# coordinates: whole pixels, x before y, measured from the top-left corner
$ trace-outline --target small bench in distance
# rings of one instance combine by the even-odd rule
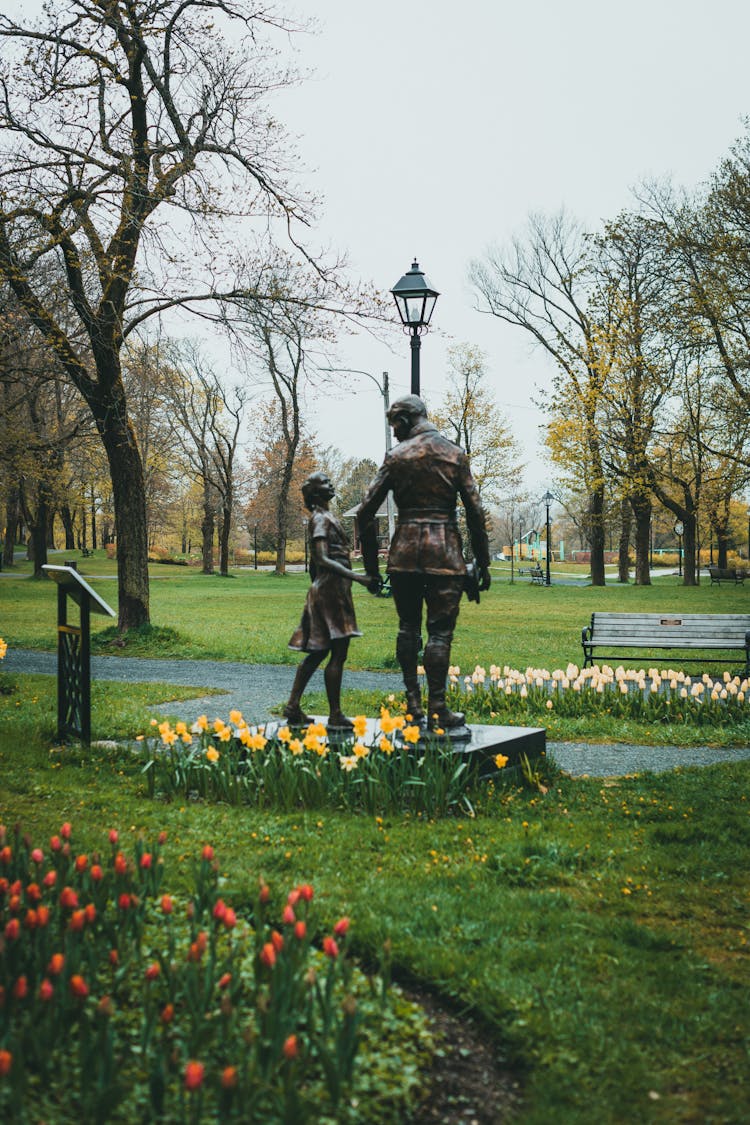
[[[722,568],[715,566],[708,566],[711,585],[715,584],[719,585],[723,582],[731,582],[734,584],[744,584],[746,573],[744,569],[738,568]]]

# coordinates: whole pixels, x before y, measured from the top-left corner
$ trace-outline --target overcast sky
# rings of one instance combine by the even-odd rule
[[[706,179],[743,129],[743,117],[750,112],[750,2],[743,0],[632,0],[627,4],[590,0],[462,0],[374,0],[288,0],[301,14],[318,20],[318,34],[295,37],[299,68],[313,72],[300,88],[279,93],[275,109],[296,138],[301,157],[300,182],[323,199],[314,239],[348,254],[352,277],[387,292],[416,258],[441,295],[422,347],[422,389],[428,401],[436,402],[445,388],[446,349],[463,341],[483,347],[496,398],[523,444],[529,485],[541,492],[555,479],[541,452],[538,429],[543,418],[530,401],[534,387],[546,385],[550,371],[542,352],[532,349],[524,333],[476,311],[467,280],[468,263],[494,241],[501,244],[522,230],[529,212],[556,213],[563,207],[592,230],[632,202],[631,188],[644,179],[668,177],[689,189]],[[352,375],[344,393],[316,395],[308,417],[321,443],[338,445],[347,456],[383,457],[382,398],[368,378]],[[387,345],[365,334],[341,336],[337,362],[375,375],[388,369],[394,397],[409,390],[409,338],[394,326]],[[0,0],[1,10],[33,12],[41,0]]]
[[[493,388],[529,459],[528,483],[541,491],[555,478],[541,456],[537,432],[542,417],[528,402],[535,384],[544,385],[550,372],[542,354],[531,350],[524,333],[474,310],[466,273],[470,259],[522,229],[529,211],[556,212],[563,206],[592,229],[631,203],[631,188],[645,178],[668,176],[690,188],[706,178],[743,128],[742,118],[749,110],[750,4],[743,0],[633,0],[624,4],[577,0],[510,3],[505,0],[434,0],[412,4],[397,0],[315,0],[303,9],[318,16],[320,32],[299,42],[301,64],[316,72],[300,90],[282,95],[278,110],[294,133],[310,173],[305,182],[324,197],[319,234],[348,254],[353,274],[387,291],[408,268],[414,255],[441,296],[422,348],[422,388],[434,402],[444,388],[446,347],[465,340],[486,350]],[[318,402],[315,424],[321,441],[339,445],[347,455],[382,457],[383,436],[378,389],[364,377],[351,376],[351,393]],[[389,370],[395,394],[409,392],[409,338],[394,327],[389,348],[364,334],[340,339],[340,363],[373,373]]]

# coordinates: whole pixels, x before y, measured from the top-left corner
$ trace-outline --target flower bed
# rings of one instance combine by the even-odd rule
[[[433,737],[424,742],[420,729],[403,714],[393,714],[384,706],[374,727],[361,715],[354,719],[354,734],[345,738],[329,738],[325,725],[314,723],[296,734],[288,727],[249,727],[238,710],[230,713],[228,724],[218,718],[210,725],[205,715],[189,728],[184,722],[158,724],[159,742],[144,741],[145,770],[151,795],[180,796],[283,809],[332,807],[375,814],[409,811],[437,817],[453,810],[471,811],[470,792],[476,781],[468,763],[456,755],[450,742]]]
[[[493,719],[551,712],[567,717],[597,714],[654,723],[681,723],[699,726],[725,726],[750,722],[750,680],[726,672],[717,680],[706,674],[694,678],[679,670],[650,668],[646,671],[595,665],[585,670],[571,663],[565,671],[528,668],[523,672],[507,667],[490,666],[489,673],[478,664],[471,675],[461,676],[460,666],[452,666],[449,672],[451,706],[468,707],[473,716]]]
[[[300,884],[282,900],[261,880],[253,903],[234,908],[218,892],[218,863],[209,844],[196,862],[193,893],[179,898],[164,891],[163,835],[150,844],[138,839],[128,859],[113,829],[105,855],[76,854],[70,824],[64,824],[45,850],[0,826],[0,1112],[3,1121],[236,1121],[264,1123],[308,1120],[388,1120],[390,1111],[399,1117],[416,1090],[414,1061],[434,1049],[421,1012],[388,986],[388,968],[369,981],[355,968],[348,953],[349,919],[341,918],[317,947],[312,886]],[[372,1113],[356,1109],[358,1084],[380,1093]],[[405,1080],[404,1053],[411,1059],[410,1078]],[[380,1119],[377,1107],[391,1107]]]

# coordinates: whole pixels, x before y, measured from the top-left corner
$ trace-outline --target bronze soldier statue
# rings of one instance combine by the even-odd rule
[[[388,558],[387,569],[399,619],[396,652],[403,675],[409,712],[416,723],[424,719],[417,669],[422,642],[421,631],[423,604],[426,608],[428,637],[423,660],[428,687],[428,726],[449,731],[464,726],[464,713],[450,711],[445,699],[451,644],[467,573],[456,517],[457,496],[463,501],[477,572],[479,591],[490,588],[490,560],[485,514],[464,450],[440,434],[428,420],[425,405],[418,396],[409,395],[393,403],[387,415],[399,444],[389,453],[356,512],[365,568],[369,576],[379,579],[375,515],[390,490],[398,508],[398,519]]]

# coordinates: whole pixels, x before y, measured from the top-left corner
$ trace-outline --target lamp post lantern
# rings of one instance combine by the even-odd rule
[[[546,505],[546,581],[545,583],[548,588],[551,584],[550,563],[550,506],[554,499],[553,495],[548,490],[544,495],[543,499]]]
[[[411,333],[411,394],[420,395],[420,360],[421,334],[427,330],[439,292],[433,289],[415,259],[410,270],[398,280],[391,291],[394,298],[404,330]]]

